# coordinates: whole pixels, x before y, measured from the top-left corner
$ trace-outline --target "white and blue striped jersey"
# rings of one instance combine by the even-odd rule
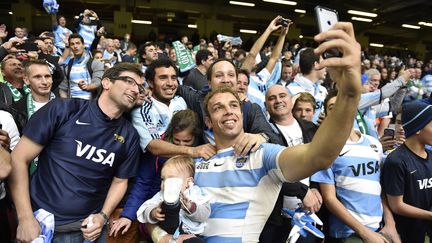
[[[421,81],[425,92],[426,92],[426,96],[429,97],[432,92],[432,74],[428,74],[423,77]]]
[[[183,110],[187,108],[186,102],[179,96],[175,96],[170,102],[169,106],[157,100],[152,97],[151,100],[153,102],[145,102],[141,107],[137,108],[132,111],[132,123],[136,130],[137,130],[140,137],[140,146],[143,152],[145,152],[147,146],[151,140],[156,139],[161,139],[163,136],[174,114],[179,111]]]
[[[375,231],[379,228],[383,213],[381,201],[381,196],[380,173],[382,161],[382,147],[378,140],[371,136],[365,135],[361,135],[360,141],[355,142],[347,141],[338,157],[330,168],[326,170],[322,170],[312,175],[311,180],[322,184],[330,184],[335,186],[337,199],[341,202],[351,215],[363,225]],[[355,232],[334,215],[330,214],[329,219],[329,228],[331,236],[337,238],[344,238],[348,237]]]
[[[97,31],[97,25],[88,25],[84,24],[81,22],[80,24],[79,22],[78,34],[83,37],[84,41],[84,44],[87,50],[89,49],[95,38],[95,35]]]
[[[306,78],[300,73],[295,76],[295,77],[292,83],[290,83],[287,87],[288,90],[290,95],[293,96],[297,95],[299,93],[303,92],[307,92],[311,94],[315,99],[316,103],[316,108],[314,116],[312,120],[315,124],[316,123],[318,119],[321,112],[324,112],[324,101],[328,93],[326,88],[321,85],[319,80],[315,83],[314,83],[310,80]]]
[[[53,25],[54,43],[55,47],[59,49],[64,49],[65,47],[64,39],[65,39],[67,33],[72,34],[72,31],[65,27],[63,27],[59,25],[55,25],[54,27]]]
[[[233,148],[228,148],[220,151],[214,156],[208,160],[197,160],[195,166],[195,184],[199,186],[205,193],[211,197],[211,213],[209,219],[207,220],[203,235],[207,243],[220,242],[258,242],[262,230],[270,214],[273,209],[282,185],[285,180],[277,162],[280,153],[285,147],[273,144],[263,144],[256,152],[252,153],[245,157],[235,157]]]
[[[274,84],[279,80],[281,73],[281,68],[282,66],[280,61],[277,61],[273,69],[272,74],[265,68],[260,71],[256,76],[250,76],[248,89],[247,96],[250,101],[259,105],[261,108],[264,114],[266,114],[266,108],[264,103],[265,101],[265,94],[269,87]]]
[[[73,61],[73,64],[71,68],[69,77],[70,89],[71,98],[78,98],[90,100],[93,96],[92,92],[86,91],[81,89],[77,84],[83,79],[89,86],[92,81],[91,76],[87,68],[87,63],[90,59],[90,55],[86,52],[79,58],[75,58]],[[63,63],[69,63],[69,58]]]
[[[107,60],[111,60],[109,59],[113,58],[115,52],[111,53],[110,53],[106,50],[104,50],[102,59]],[[117,63],[117,60],[113,60],[108,64],[111,64],[107,66],[111,67]]]
[[[265,100],[266,85],[265,85],[267,81],[271,75],[269,71],[265,68],[264,68],[255,76],[250,76],[249,80],[249,84],[247,94],[248,99],[253,103],[255,103],[259,105],[265,114],[266,109],[264,104]]]

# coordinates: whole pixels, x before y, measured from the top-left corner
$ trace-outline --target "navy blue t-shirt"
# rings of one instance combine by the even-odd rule
[[[129,121],[122,118],[111,120],[102,112],[96,101],[90,101],[78,99],[54,99],[33,115],[27,124],[24,135],[33,141],[44,146],[39,156],[38,168],[32,176],[30,183],[30,194],[34,211],[42,208],[54,214],[56,226],[75,222],[86,218],[89,214],[99,212],[102,208],[112,181],[113,177],[125,179],[136,175],[139,164],[139,136]]]
[[[427,150],[427,159],[423,159],[414,153],[404,144],[391,153],[390,153],[385,162],[382,171],[382,179],[383,189],[386,194],[394,196],[403,196],[403,200],[406,204],[429,211],[432,206],[432,155],[431,151]],[[401,237],[403,242],[416,243],[423,243],[425,239],[425,234],[431,227],[430,221],[419,219],[410,218],[394,214],[397,230]]]

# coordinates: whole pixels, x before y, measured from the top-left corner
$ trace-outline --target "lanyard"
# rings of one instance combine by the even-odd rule
[[[361,114],[359,110],[357,110],[356,119],[359,129],[362,134],[368,134],[368,130],[367,125],[364,119],[363,114]]]

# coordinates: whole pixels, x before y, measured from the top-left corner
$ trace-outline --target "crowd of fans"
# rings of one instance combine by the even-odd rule
[[[179,45],[153,42],[135,43],[129,33],[120,39],[109,36],[95,11],[86,9],[75,22],[74,29],[68,29],[65,17],[51,14],[53,29],[31,37],[25,27],[15,27],[15,36],[7,38],[10,26],[0,25],[0,54],[2,79],[0,89],[0,242],[30,242],[35,239],[41,242],[219,242],[285,242],[301,235],[297,242],[390,242],[423,243],[427,234],[432,233],[432,159],[429,148],[432,136],[432,60],[374,54],[360,49],[350,23],[337,23],[332,30],[314,37],[317,42],[330,39],[314,48],[290,44],[286,38],[290,24],[281,26],[281,15],[274,18],[248,51],[231,41],[205,40],[193,44],[183,35]],[[304,230],[313,226],[300,219],[308,216],[323,225],[324,240]],[[327,49],[337,47],[344,56],[323,59],[321,54]],[[272,32],[278,36],[274,44],[268,45]],[[284,213],[283,209],[292,210],[294,217]],[[188,59],[195,61],[188,66],[184,62]]]

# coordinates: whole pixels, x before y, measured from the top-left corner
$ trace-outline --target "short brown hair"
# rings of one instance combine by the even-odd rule
[[[297,102],[301,102],[313,104],[312,105],[314,112],[316,109],[316,101],[315,99],[310,93],[306,92],[301,92],[295,101],[294,106],[292,107],[296,107]]]
[[[220,86],[215,89],[213,89],[205,96],[204,103],[204,107],[205,115],[208,116],[209,116],[208,104],[210,99],[215,95],[221,93],[229,93],[233,95],[237,100],[239,103],[241,107],[242,105],[242,103],[238,95],[231,87],[224,85]]]
[[[195,164],[193,160],[190,156],[186,155],[180,155],[172,157],[165,162],[162,168],[162,170],[167,166],[173,166],[180,170],[187,172],[188,172],[190,177],[194,177],[195,168]]]
[[[39,59],[35,60],[30,60],[26,62],[25,61],[24,70],[25,75],[28,75],[29,74],[29,70],[30,66],[35,65],[40,65],[47,66],[49,69],[49,66],[47,62],[43,59]],[[51,73],[51,70],[50,71]]]
[[[214,71],[214,65],[220,62],[225,61],[231,64],[234,68],[236,76],[236,80],[238,76],[238,70],[234,64],[233,63],[233,62],[225,58],[220,58],[213,62],[209,67],[206,74],[208,82],[209,81],[211,81],[211,78]]]

